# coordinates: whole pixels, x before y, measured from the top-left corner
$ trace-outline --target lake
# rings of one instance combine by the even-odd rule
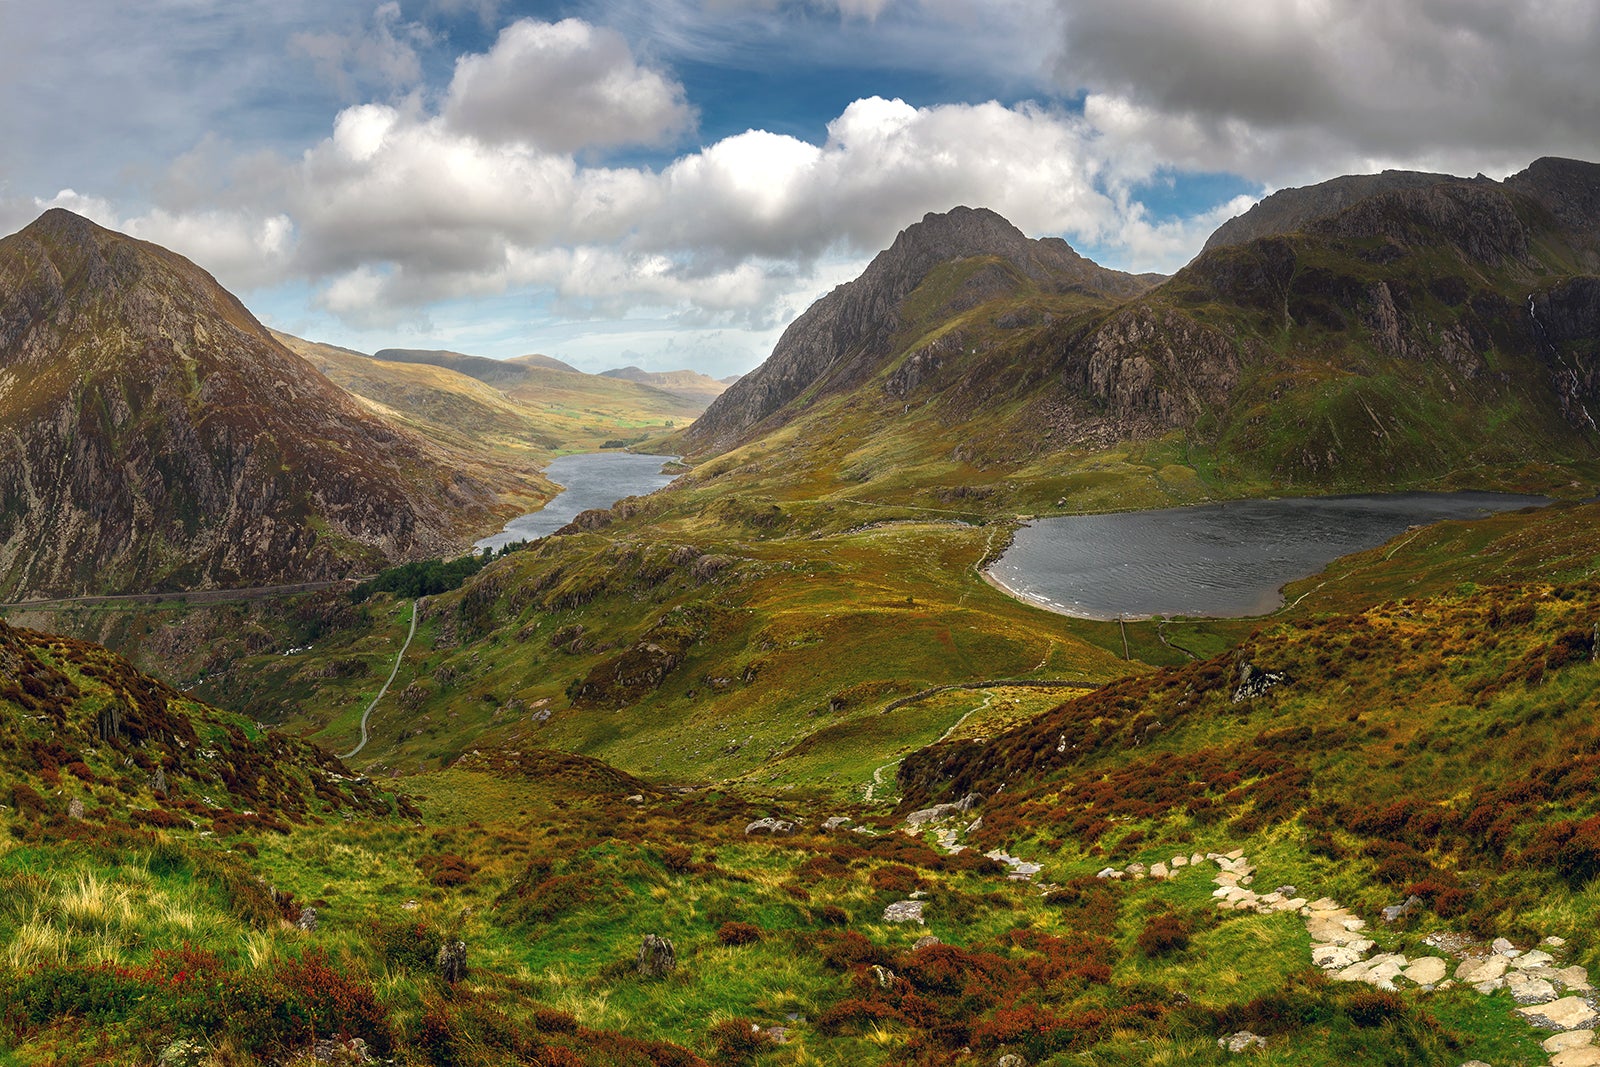
[[[1268,614],[1280,607],[1282,585],[1317,573],[1338,557],[1378,546],[1411,527],[1443,521],[1481,518],[1493,513],[1549,503],[1546,498],[1482,492],[1457,492],[1256,500],[1137,512],[1042,518],[1019,530],[1010,549],[988,570],[989,577],[1018,597],[1067,614],[1096,619],[1177,616],[1241,617]]]
[[[582,511],[609,507],[624,497],[649,494],[669,484],[678,475],[662,473],[662,466],[677,458],[617,452],[565,455],[553,460],[543,473],[564,489],[540,510],[510,520],[502,532],[475,542],[475,549],[497,549],[508,543],[532,540],[549,535],[569,523]]]

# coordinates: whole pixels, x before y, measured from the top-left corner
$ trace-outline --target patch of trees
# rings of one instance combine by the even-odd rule
[[[454,560],[434,559],[415,561],[386,569],[371,579],[357,585],[351,594],[352,600],[359,604],[378,592],[390,592],[409,599],[440,594],[460,587],[490,562],[522,547],[520,542],[502,546],[498,551],[488,548],[479,553],[466,555]]]

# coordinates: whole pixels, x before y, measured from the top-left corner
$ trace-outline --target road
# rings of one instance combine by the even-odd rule
[[[384,696],[397,675],[406,652],[415,634],[421,606],[426,598],[418,598],[413,604],[412,617],[408,634],[396,658],[390,674],[377,694],[363,712],[360,722],[360,741],[356,747],[349,752],[342,755],[340,759],[350,759],[357,755],[365,746],[369,739],[368,724],[371,713]]]
[[[196,590],[141,594],[109,595],[94,595],[30,600],[0,604],[0,611],[48,610],[73,606],[95,606],[125,604],[146,604],[169,603],[202,604],[261,599],[312,592],[354,584],[362,579],[352,578],[258,587]]]

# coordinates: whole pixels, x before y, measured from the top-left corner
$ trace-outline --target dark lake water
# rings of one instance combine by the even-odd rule
[[[1269,614],[1281,604],[1280,588],[1288,582],[1316,574],[1338,557],[1377,546],[1411,527],[1445,520],[1480,518],[1492,513],[1548,503],[1545,498],[1478,492],[1400,494],[1243,501],[1140,512],[1042,518],[1019,530],[1012,545],[988,574],[1015,595],[1068,614],[1097,619],[1167,615],[1234,617]]]
[[[502,532],[476,542],[475,548],[498,548],[508,543],[531,540],[548,535],[567,524],[581,511],[608,507],[624,497],[651,493],[669,484],[677,475],[662,473],[662,467],[676,457],[607,452],[564,456],[555,459],[544,472],[547,477],[563,487],[563,491],[538,511],[511,519]]]

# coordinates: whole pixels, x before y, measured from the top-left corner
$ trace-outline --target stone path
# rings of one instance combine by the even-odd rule
[[[1555,1032],[1542,1045],[1551,1056],[1550,1067],[1600,1067],[1600,1046],[1595,1045],[1595,1024],[1600,1021],[1586,968],[1560,965],[1559,955],[1566,944],[1561,938],[1544,938],[1537,949],[1523,949],[1502,938],[1486,946],[1464,935],[1446,932],[1430,933],[1423,943],[1439,952],[1413,955],[1376,951],[1376,942],[1367,935],[1367,921],[1329,897],[1310,899],[1288,884],[1263,894],[1251,888],[1256,870],[1241,849],[1228,853],[1176,855],[1168,862],[1102,869],[1098,878],[1167,880],[1187,869],[1214,862],[1218,868],[1213,896],[1219,909],[1260,913],[1293,912],[1303,918],[1312,940],[1311,959],[1335,981],[1362,982],[1389,991],[1412,985],[1426,992],[1464,984],[1485,995],[1506,988],[1520,1006],[1516,1012],[1534,1027]]]
[[[1486,945],[1466,935],[1445,931],[1429,934],[1422,942],[1432,951],[1409,956],[1395,952],[1378,952],[1365,919],[1326,895],[1313,899],[1290,884],[1261,893],[1252,887],[1256,869],[1242,850],[1226,852],[1176,854],[1166,861],[1103,868],[1097,878],[1163,881],[1215,863],[1213,898],[1218,909],[1268,914],[1292,912],[1303,919],[1312,941],[1311,960],[1335,981],[1366,983],[1387,992],[1410,986],[1425,992],[1465,985],[1484,995],[1507,989],[1518,1005],[1517,1014],[1535,1028],[1554,1032],[1542,1043],[1551,1067],[1600,1067],[1600,1046],[1594,1042],[1600,1014],[1586,968],[1560,965],[1565,942],[1559,937],[1546,937],[1533,949],[1520,948],[1502,937]],[[908,815],[904,831],[917,836],[932,830],[939,847],[952,854],[964,850],[961,839],[981,825],[981,816],[967,823],[965,813],[975,797],[962,804],[942,805]],[[1041,866],[996,849],[984,854],[1008,867],[1008,878],[1031,882]],[[1404,914],[1412,903],[1385,910]],[[1474,1061],[1461,1067],[1489,1067]]]

